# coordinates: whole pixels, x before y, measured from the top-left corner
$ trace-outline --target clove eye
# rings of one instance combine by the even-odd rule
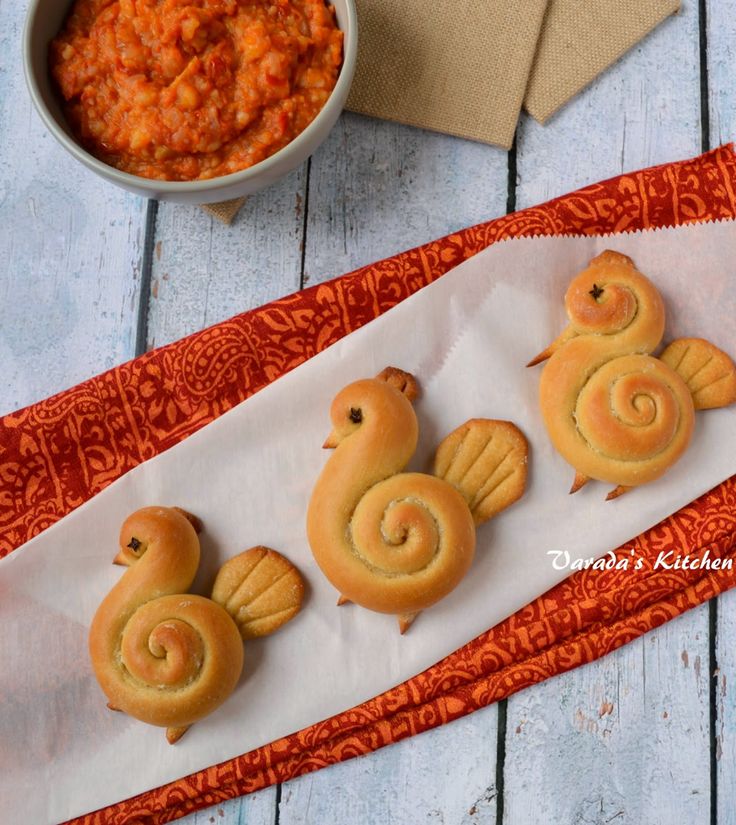
[[[362,410],[359,408],[354,408],[350,408],[349,416],[350,420],[354,423],[362,423]]]
[[[133,552],[137,552],[141,545],[141,541],[134,537],[132,537],[130,542],[128,543],[127,547],[133,550]]]

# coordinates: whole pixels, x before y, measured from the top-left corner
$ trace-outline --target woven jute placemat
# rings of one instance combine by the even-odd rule
[[[451,3],[413,0],[356,0],[360,32],[356,72],[347,106],[352,111],[507,147],[511,146],[548,0],[526,0],[516,3],[502,3],[491,0],[457,0]]]
[[[201,205],[201,208],[216,219],[227,225],[231,224],[240,209],[246,201],[245,197],[214,203]]]
[[[543,123],[551,117],[555,112],[666,18],[679,10],[681,0],[550,0],[544,22],[524,101],[524,107],[534,118]]]

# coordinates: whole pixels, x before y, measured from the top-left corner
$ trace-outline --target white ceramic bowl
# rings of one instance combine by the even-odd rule
[[[31,97],[38,112],[50,132],[72,156],[105,180],[144,197],[184,203],[211,203],[251,194],[271,184],[304,162],[326,138],[344,107],[354,73],[357,51],[357,20],[354,0],[329,0],[335,8],[338,26],[344,32],[344,53],[343,64],[335,87],[327,102],[309,126],[286,146],[266,159],[243,171],[211,179],[187,182],[154,180],[119,171],[94,157],[76,142],[63,115],[50,81],[47,59],[49,43],[61,28],[71,3],[60,0],[31,0],[26,20],[23,43],[24,70]]]

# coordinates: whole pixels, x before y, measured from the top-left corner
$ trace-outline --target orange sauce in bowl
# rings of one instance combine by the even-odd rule
[[[335,86],[342,61],[342,34],[335,22],[334,9],[317,0],[75,0],[62,32],[50,43],[50,72],[61,94],[67,118],[80,144],[101,160],[121,170],[143,177],[170,180],[208,179],[245,169],[272,155],[300,134],[318,114]]]

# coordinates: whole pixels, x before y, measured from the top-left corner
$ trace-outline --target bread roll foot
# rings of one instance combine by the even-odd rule
[[[351,600],[345,596],[341,594],[338,599],[336,603],[338,607],[351,603]]]
[[[118,712],[122,712],[120,708],[114,706],[112,703],[108,702],[107,704],[107,708],[112,711]]]
[[[169,744],[175,744],[186,732],[191,726],[185,726],[181,727],[168,727],[166,730],[166,737]]]
[[[630,486],[619,485],[606,496],[607,501],[613,500],[621,496],[632,489],[634,488]]]
[[[578,492],[590,479],[589,477],[578,471],[576,471],[575,477],[571,488],[569,492],[571,494]]]
[[[397,616],[398,621],[399,625],[400,634],[404,635],[421,611],[411,613],[407,613]]]

